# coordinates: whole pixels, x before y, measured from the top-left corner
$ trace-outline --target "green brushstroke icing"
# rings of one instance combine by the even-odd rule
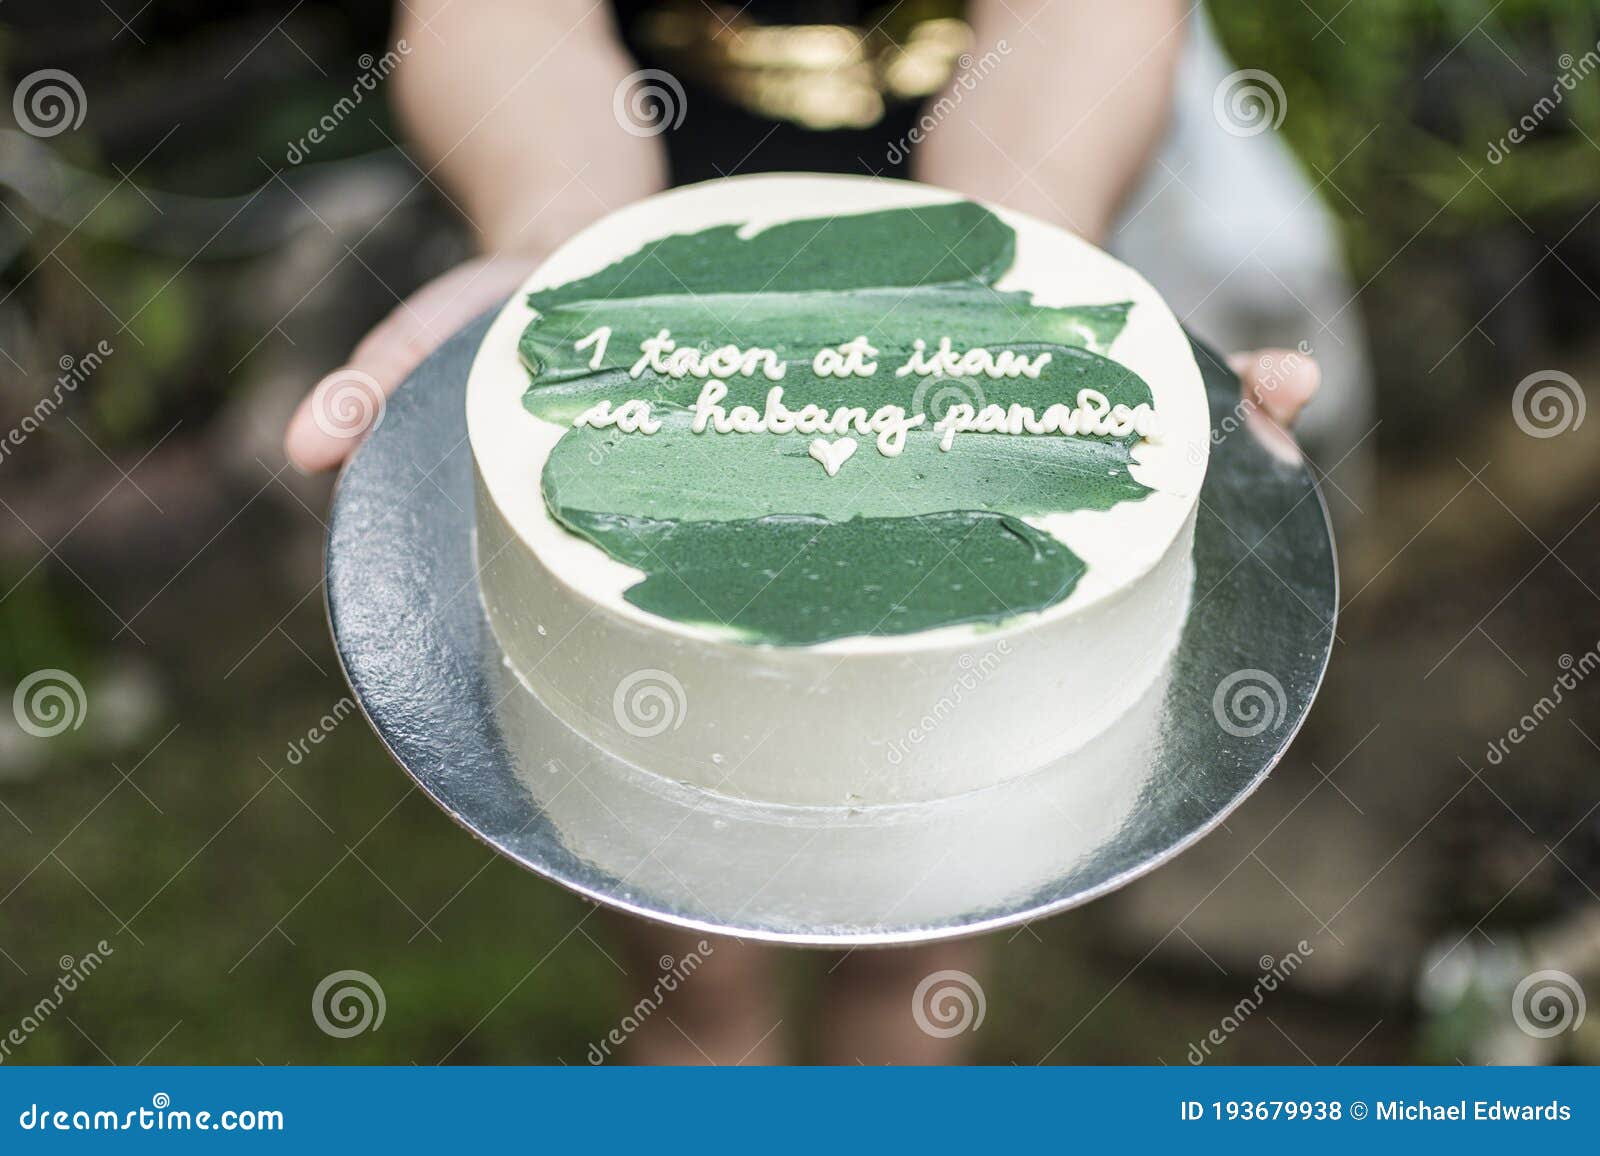
[[[740,226],[729,225],[661,238],[591,276],[531,294],[528,302],[542,313],[568,302],[714,293],[765,293],[777,295],[813,290],[992,283],[1013,263],[1015,233],[986,209],[967,201],[947,204],[796,221],[772,226],[740,240]]]
[[[601,369],[629,369],[640,356],[640,344],[666,328],[678,342],[700,345],[704,352],[725,345],[769,348],[788,364],[787,376],[808,370],[816,351],[864,336],[880,351],[876,359],[886,383],[894,383],[893,370],[906,362],[918,337],[934,347],[944,334],[961,347],[1011,348],[1022,343],[1047,343],[1106,351],[1125,324],[1128,304],[1050,309],[1033,305],[1027,293],[1001,293],[982,285],[951,289],[904,289],[650,297],[616,301],[587,301],[555,307],[527,326],[518,347],[523,363],[542,381],[556,381],[591,374],[592,349],[574,350],[574,344],[602,325],[612,328]]]
[[[626,600],[651,613],[682,622],[725,627],[747,641],[807,645],[859,634],[898,635],[966,622],[986,622],[1046,608],[1066,597],[1086,569],[1063,543],[1011,516],[987,512],[961,511],[839,521],[790,514],[714,523],[663,521],[570,510],[566,523],[615,557],[646,572],[647,577],[626,592]]]
[[[910,413],[927,412],[929,426],[945,415],[948,405],[963,400],[979,408],[984,404],[1025,404],[1041,414],[1053,402],[1073,403],[1080,389],[1092,389],[1105,394],[1110,403],[1132,406],[1153,401],[1149,387],[1137,374],[1111,359],[1078,348],[1032,343],[1017,343],[1004,347],[1032,359],[1042,352],[1051,352],[1051,360],[1035,379],[892,377],[892,368],[880,358],[879,372],[870,378],[817,377],[807,366],[791,365],[782,380],[772,381],[760,374],[724,380],[728,395],[719,403],[726,410],[742,403],[763,411],[770,389],[781,386],[784,405],[793,411],[808,403],[830,409],[854,405],[872,412],[884,404],[899,404]],[[618,405],[630,399],[648,399],[654,411],[692,410],[707,380],[690,377],[674,378],[646,370],[636,379],[619,369],[605,369],[580,377],[535,377],[523,397],[525,409],[545,420],[566,425],[602,400]]]
[[[1133,439],[960,433],[944,452],[930,423],[911,432],[899,457],[882,456],[868,435],[854,434],[860,446],[836,477],[829,477],[808,453],[810,435],[691,433],[688,412],[661,412],[662,431],[650,436],[583,427],[570,430],[554,447],[543,474],[544,498],[559,520],[568,509],[621,511],[659,519],[706,521],[747,519],[778,511],[835,519],[888,517],[960,510],[998,510],[1019,515],[1041,515],[1069,509],[1106,509],[1147,492],[1128,472]],[[1112,402],[1132,406],[1151,400],[1147,384],[1117,363],[1080,350],[1060,349],[1038,380],[983,381],[989,403],[1030,405],[1040,412],[1053,400],[1075,398],[1079,388],[1098,388]],[[870,384],[829,379],[845,405]]]
[[[1134,438],[960,433],[947,453],[930,427],[951,400],[1046,409],[1091,388],[1128,407],[1152,400],[1148,384],[1104,355],[1125,325],[1130,305],[1037,306],[1028,293],[992,289],[1014,259],[1013,231],[982,207],[965,203],[791,222],[741,239],[734,225],[664,238],[586,278],[529,295],[538,316],[525,328],[518,350],[533,375],[523,404],[541,418],[565,425],[601,400],[649,399],[663,427],[653,436],[573,427],[556,443],[541,477],[546,505],[559,522],[645,575],[624,596],[643,609],[673,620],[724,627],[743,642],[804,646],[833,638],[915,632],[957,623],[996,623],[1055,604],[1070,595],[1085,567],[1070,549],[1021,519],[1141,499],[1148,491],[1128,473]],[[880,455],[871,436],[853,432],[860,447],[832,479],[807,452],[810,435],[691,433],[689,413],[705,380],[628,374],[643,341],[665,327],[682,344],[773,348],[790,365],[782,381],[733,377],[722,405],[764,407],[769,389],[781,384],[787,408],[896,405],[931,415],[896,458]],[[931,351],[947,335],[956,347],[1053,354],[1039,379],[894,377],[919,337]],[[809,366],[816,351],[862,335],[878,347],[878,371],[869,378],[817,378]],[[572,344],[603,324],[612,330],[606,357],[597,369]]]

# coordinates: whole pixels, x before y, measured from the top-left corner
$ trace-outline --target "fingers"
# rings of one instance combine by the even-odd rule
[[[1230,366],[1241,378],[1245,398],[1252,401],[1279,425],[1286,428],[1292,425],[1303,408],[1312,400],[1320,385],[1320,368],[1312,357],[1297,350],[1270,348],[1230,355],[1227,360]]]
[[[456,330],[509,295],[529,275],[537,262],[525,257],[497,257],[470,261],[425,284],[370,331],[354,349],[347,363],[325,376],[302,401],[286,429],[284,449],[292,465],[307,474],[337,467],[381,419],[387,398],[421,361]]]

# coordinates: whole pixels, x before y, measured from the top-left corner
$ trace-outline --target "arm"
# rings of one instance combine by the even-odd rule
[[[395,75],[395,107],[426,164],[433,164],[473,226],[485,251],[544,253],[608,211],[660,190],[666,183],[666,160],[659,138],[627,134],[613,116],[613,94],[633,67],[616,38],[606,6],[576,0],[410,0],[396,9],[397,34],[411,46],[410,54]]]
[[[937,123],[912,157],[913,175],[919,180],[1022,211],[1069,228],[1099,244],[1164,133],[1187,13],[1178,0],[973,0],[972,13],[978,61],[967,72],[968,86],[960,86],[960,103]],[[1229,358],[1249,398],[1276,423],[1287,427],[1317,391],[1321,375],[1315,361],[1287,350],[1263,349]]]
[[[1070,228],[1093,241],[1101,241],[1164,131],[1186,14],[1178,0],[1073,0],[1072,4],[1039,0],[975,0],[972,13],[978,56],[994,52],[992,68],[973,78],[958,110],[934,128],[912,159],[915,178],[1023,211]]]
[[[388,395],[445,337],[510,294],[549,250],[604,213],[659,190],[666,182],[665,152],[658,138],[629,134],[613,116],[613,95],[633,66],[616,38],[605,7],[575,0],[406,0],[396,11],[396,35],[408,48],[393,77],[393,98],[406,133],[415,143],[419,168],[444,188],[472,227],[484,256],[450,271],[419,289],[360,341],[346,364],[328,375],[304,399],[286,430],[285,451],[295,465],[308,473],[337,466],[367,430],[340,420],[346,413],[376,414],[379,394]]]

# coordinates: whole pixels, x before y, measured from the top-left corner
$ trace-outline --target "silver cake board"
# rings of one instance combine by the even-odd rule
[[[464,416],[464,382],[493,313],[465,328],[422,364],[390,400],[384,418],[344,470],[334,497],[326,562],[327,611],[344,672],[368,720],[401,767],[461,826],[526,868],[599,903],[688,928],[784,943],[829,946],[905,944],[982,932],[1048,916],[1107,893],[1169,860],[1217,825],[1262,782],[1300,728],[1321,682],[1334,638],[1338,596],[1333,542],[1322,497],[1304,464],[1266,448],[1238,419],[1239,382],[1210,351],[1197,347],[1212,413],[1214,444],[1196,528],[1194,605],[1173,661],[1140,703],[1090,747],[1000,786],[932,803],[864,808],[802,808],[755,804],[681,785],[620,761],[591,744],[543,707],[508,671],[481,609],[475,572],[473,467]],[[953,717],[945,725],[982,725],[982,720]]]

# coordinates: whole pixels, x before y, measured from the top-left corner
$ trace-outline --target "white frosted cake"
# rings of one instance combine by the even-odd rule
[[[1179,323],[1144,279],[1083,240],[1033,219],[914,183],[842,177],[760,175],[702,184],[655,196],[607,216],[553,253],[492,324],[469,374],[466,417],[477,473],[478,564],[484,609],[507,662],[522,685],[588,740],[649,772],[724,794],[772,803],[856,806],[943,798],[1021,775],[1100,737],[1158,677],[1175,647],[1190,604],[1194,516],[1210,440],[1202,378]],[[516,693],[499,710],[539,710]]]

